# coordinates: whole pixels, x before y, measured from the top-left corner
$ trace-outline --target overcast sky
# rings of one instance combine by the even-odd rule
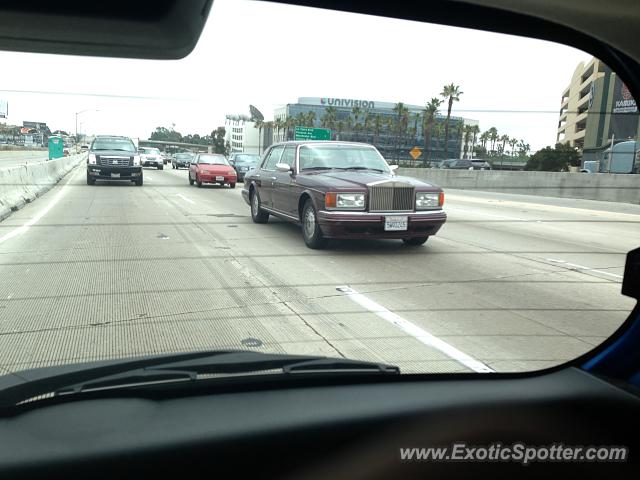
[[[421,23],[242,0],[215,0],[206,27],[195,50],[187,58],[176,61],[128,60],[0,52],[0,98],[9,101],[9,123],[20,124],[25,120],[46,122],[50,128],[75,131],[75,111],[95,109],[78,115],[79,130],[90,134],[107,133],[147,138],[156,126],[174,126],[179,132],[206,134],[224,123],[225,113],[248,113],[248,104],[255,104],[270,120],[276,107],[295,102],[299,96],[348,98],[424,105],[430,98],[439,94],[444,83],[456,83],[464,93],[452,114],[478,120],[483,131],[494,125],[500,133],[526,140],[535,150],[555,142],[561,94],[579,61],[587,61],[591,56],[575,49],[543,41]]]

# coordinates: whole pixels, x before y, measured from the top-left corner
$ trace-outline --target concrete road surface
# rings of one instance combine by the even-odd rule
[[[20,150],[14,151],[6,151],[0,150],[0,169],[12,167],[20,165],[42,162],[48,160],[48,152],[43,150],[41,151],[24,151]]]
[[[625,254],[640,243],[640,206],[448,190],[445,206],[450,220],[424,247],[405,247],[401,241],[334,241],[326,251],[307,250],[298,227],[272,218],[267,225],[253,224],[239,189],[188,186],[186,170],[145,170],[145,186],[137,187],[124,183],[87,186],[82,165],[49,192],[0,224],[0,372],[71,362],[164,352],[230,348],[347,357],[397,364],[405,372],[524,371],[554,366],[583,354],[612,334],[627,316],[635,302],[619,294]]]

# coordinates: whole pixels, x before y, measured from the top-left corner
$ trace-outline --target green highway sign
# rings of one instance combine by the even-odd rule
[[[296,126],[294,132],[294,140],[331,140],[331,130],[319,128],[305,127]]]

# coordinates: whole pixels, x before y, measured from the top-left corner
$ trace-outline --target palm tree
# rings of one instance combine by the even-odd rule
[[[463,147],[464,154],[464,158],[471,158],[468,153],[468,147],[471,139],[472,133],[472,126],[467,124],[466,123],[463,127],[463,135],[464,149]]]
[[[477,135],[480,131],[480,130],[478,125],[474,125],[471,127],[472,135],[473,135],[472,139],[471,156],[470,158],[473,158],[474,153],[475,149],[475,145],[477,140]]]
[[[486,151],[486,146],[487,142],[489,139],[489,133],[490,132],[486,131],[482,133],[479,138],[482,146]]]
[[[353,115],[354,119],[354,130],[358,131],[359,126],[358,121],[360,116],[362,112],[361,108],[358,106],[354,106],[352,109],[351,114]]]
[[[515,156],[515,147],[518,143],[518,140],[514,137],[515,138],[511,138],[508,142],[511,148],[511,155],[512,157]]]
[[[405,133],[408,125],[408,114],[409,110],[401,101],[394,106],[393,111],[397,114],[396,129],[396,159],[399,160],[399,141],[397,140],[403,139]]]
[[[499,140],[501,143],[502,141],[502,152],[504,152],[506,147],[506,145],[509,141],[510,139],[508,135],[502,135]]]
[[[340,119],[337,123],[337,136],[339,137],[344,128],[344,122],[341,120]]]
[[[460,97],[463,93],[460,89],[460,87],[455,85],[453,83],[444,86],[442,91],[440,95],[445,99],[448,100],[448,106],[447,115],[445,121],[445,135],[444,154],[445,160],[447,157],[448,148],[449,130],[449,122],[451,114],[452,106],[454,101],[459,101]]]
[[[441,142],[441,138],[444,126],[443,123],[435,123],[433,127],[433,133],[435,137],[436,141],[436,146],[438,150],[440,147]],[[447,158],[442,158],[445,159]]]
[[[424,161],[425,165],[430,158],[431,150],[431,137],[436,115],[438,114],[438,110],[443,101],[434,96],[427,104],[423,112],[423,128],[424,150],[425,154]]]
[[[296,126],[296,122],[293,117],[289,116],[287,116],[283,123],[284,133],[284,139],[285,141],[289,140],[289,132]]]
[[[306,113],[300,112],[296,115],[295,120],[295,126],[307,126],[307,118],[305,114]]]
[[[279,118],[277,118],[274,122],[274,128],[275,128],[278,140],[280,139],[280,132],[283,127],[283,123],[281,119]]]
[[[254,128],[258,128],[259,132],[258,141],[258,153],[260,154],[262,153],[261,146],[262,128],[263,130],[264,123],[262,120],[258,119],[254,122]]]
[[[495,127],[491,127],[488,131],[489,139],[491,142],[491,151],[495,153],[495,146],[496,142],[499,138],[498,132],[496,128]]]
[[[376,145],[378,144],[379,134],[380,136],[380,131],[383,125],[383,119],[381,115],[377,114],[374,118],[373,122],[374,134],[374,140],[373,144]]]
[[[337,112],[336,107],[330,106],[325,109],[321,122],[321,123],[324,128],[328,128],[332,130],[335,128],[335,124],[337,117]]]
[[[309,111],[306,116],[306,122],[309,127],[314,127],[315,122],[316,118],[316,113],[313,111]]]

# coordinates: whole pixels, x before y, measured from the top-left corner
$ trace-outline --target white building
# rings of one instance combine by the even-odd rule
[[[259,142],[259,130],[251,120],[249,116],[243,115],[226,115],[225,126],[225,142],[229,142],[230,146],[230,153],[254,153],[258,154],[265,149],[264,141]]]

